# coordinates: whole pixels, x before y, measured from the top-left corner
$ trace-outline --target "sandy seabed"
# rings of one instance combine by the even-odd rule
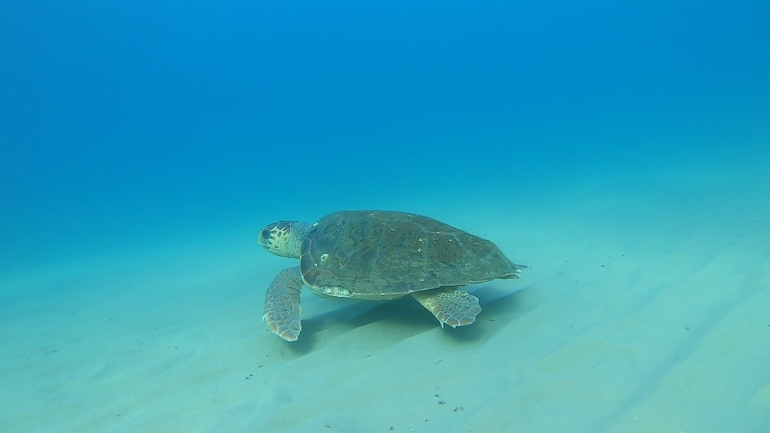
[[[679,170],[634,177],[591,179],[538,196],[511,198],[510,202],[450,209],[403,209],[427,214],[495,241],[512,260],[531,266],[517,281],[497,281],[468,289],[481,299],[483,311],[474,325],[442,330],[434,318],[411,299],[383,302],[331,301],[303,292],[303,330],[298,343],[286,343],[268,331],[261,319],[264,291],[277,271],[294,263],[263,252],[255,241],[258,228],[269,220],[182,245],[67,262],[0,277],[0,432],[84,432],[88,431],[199,432],[242,431],[285,432],[766,432],[770,422],[770,177],[760,170]]]

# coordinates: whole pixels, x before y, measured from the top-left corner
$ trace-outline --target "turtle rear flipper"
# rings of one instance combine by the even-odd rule
[[[265,307],[263,317],[271,331],[287,341],[296,341],[301,331],[301,316],[300,293],[303,283],[299,267],[292,267],[284,270],[279,273],[266,291]]]
[[[446,324],[453,327],[470,325],[474,322],[476,317],[481,311],[478,298],[464,291],[460,290],[456,287],[447,287],[438,289],[412,293],[413,297],[436,317],[440,323],[442,327]]]

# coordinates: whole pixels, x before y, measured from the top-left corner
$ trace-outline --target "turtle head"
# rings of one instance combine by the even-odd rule
[[[298,221],[279,221],[270,224],[261,229],[258,240],[258,243],[271,253],[279,256],[291,258],[299,258],[301,244],[307,232],[311,228],[311,224]]]

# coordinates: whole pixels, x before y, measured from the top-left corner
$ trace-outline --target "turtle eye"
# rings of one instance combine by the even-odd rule
[[[264,230],[263,228],[260,235],[263,240],[269,240],[272,234],[271,231],[265,228]]]

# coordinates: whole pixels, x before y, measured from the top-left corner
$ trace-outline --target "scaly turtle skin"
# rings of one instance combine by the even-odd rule
[[[271,253],[300,260],[300,265],[281,271],[267,290],[263,317],[272,331],[287,341],[297,341],[301,328],[299,292],[305,284],[315,293],[323,297],[374,300],[388,300],[411,295],[435,316],[442,325],[463,326],[473,323],[481,310],[477,298],[457,287],[494,280],[517,278],[522,266],[511,262],[493,243],[428,217],[395,211],[347,211],[331,213],[314,224],[295,221],[281,221],[268,225],[261,230],[258,242]]]

